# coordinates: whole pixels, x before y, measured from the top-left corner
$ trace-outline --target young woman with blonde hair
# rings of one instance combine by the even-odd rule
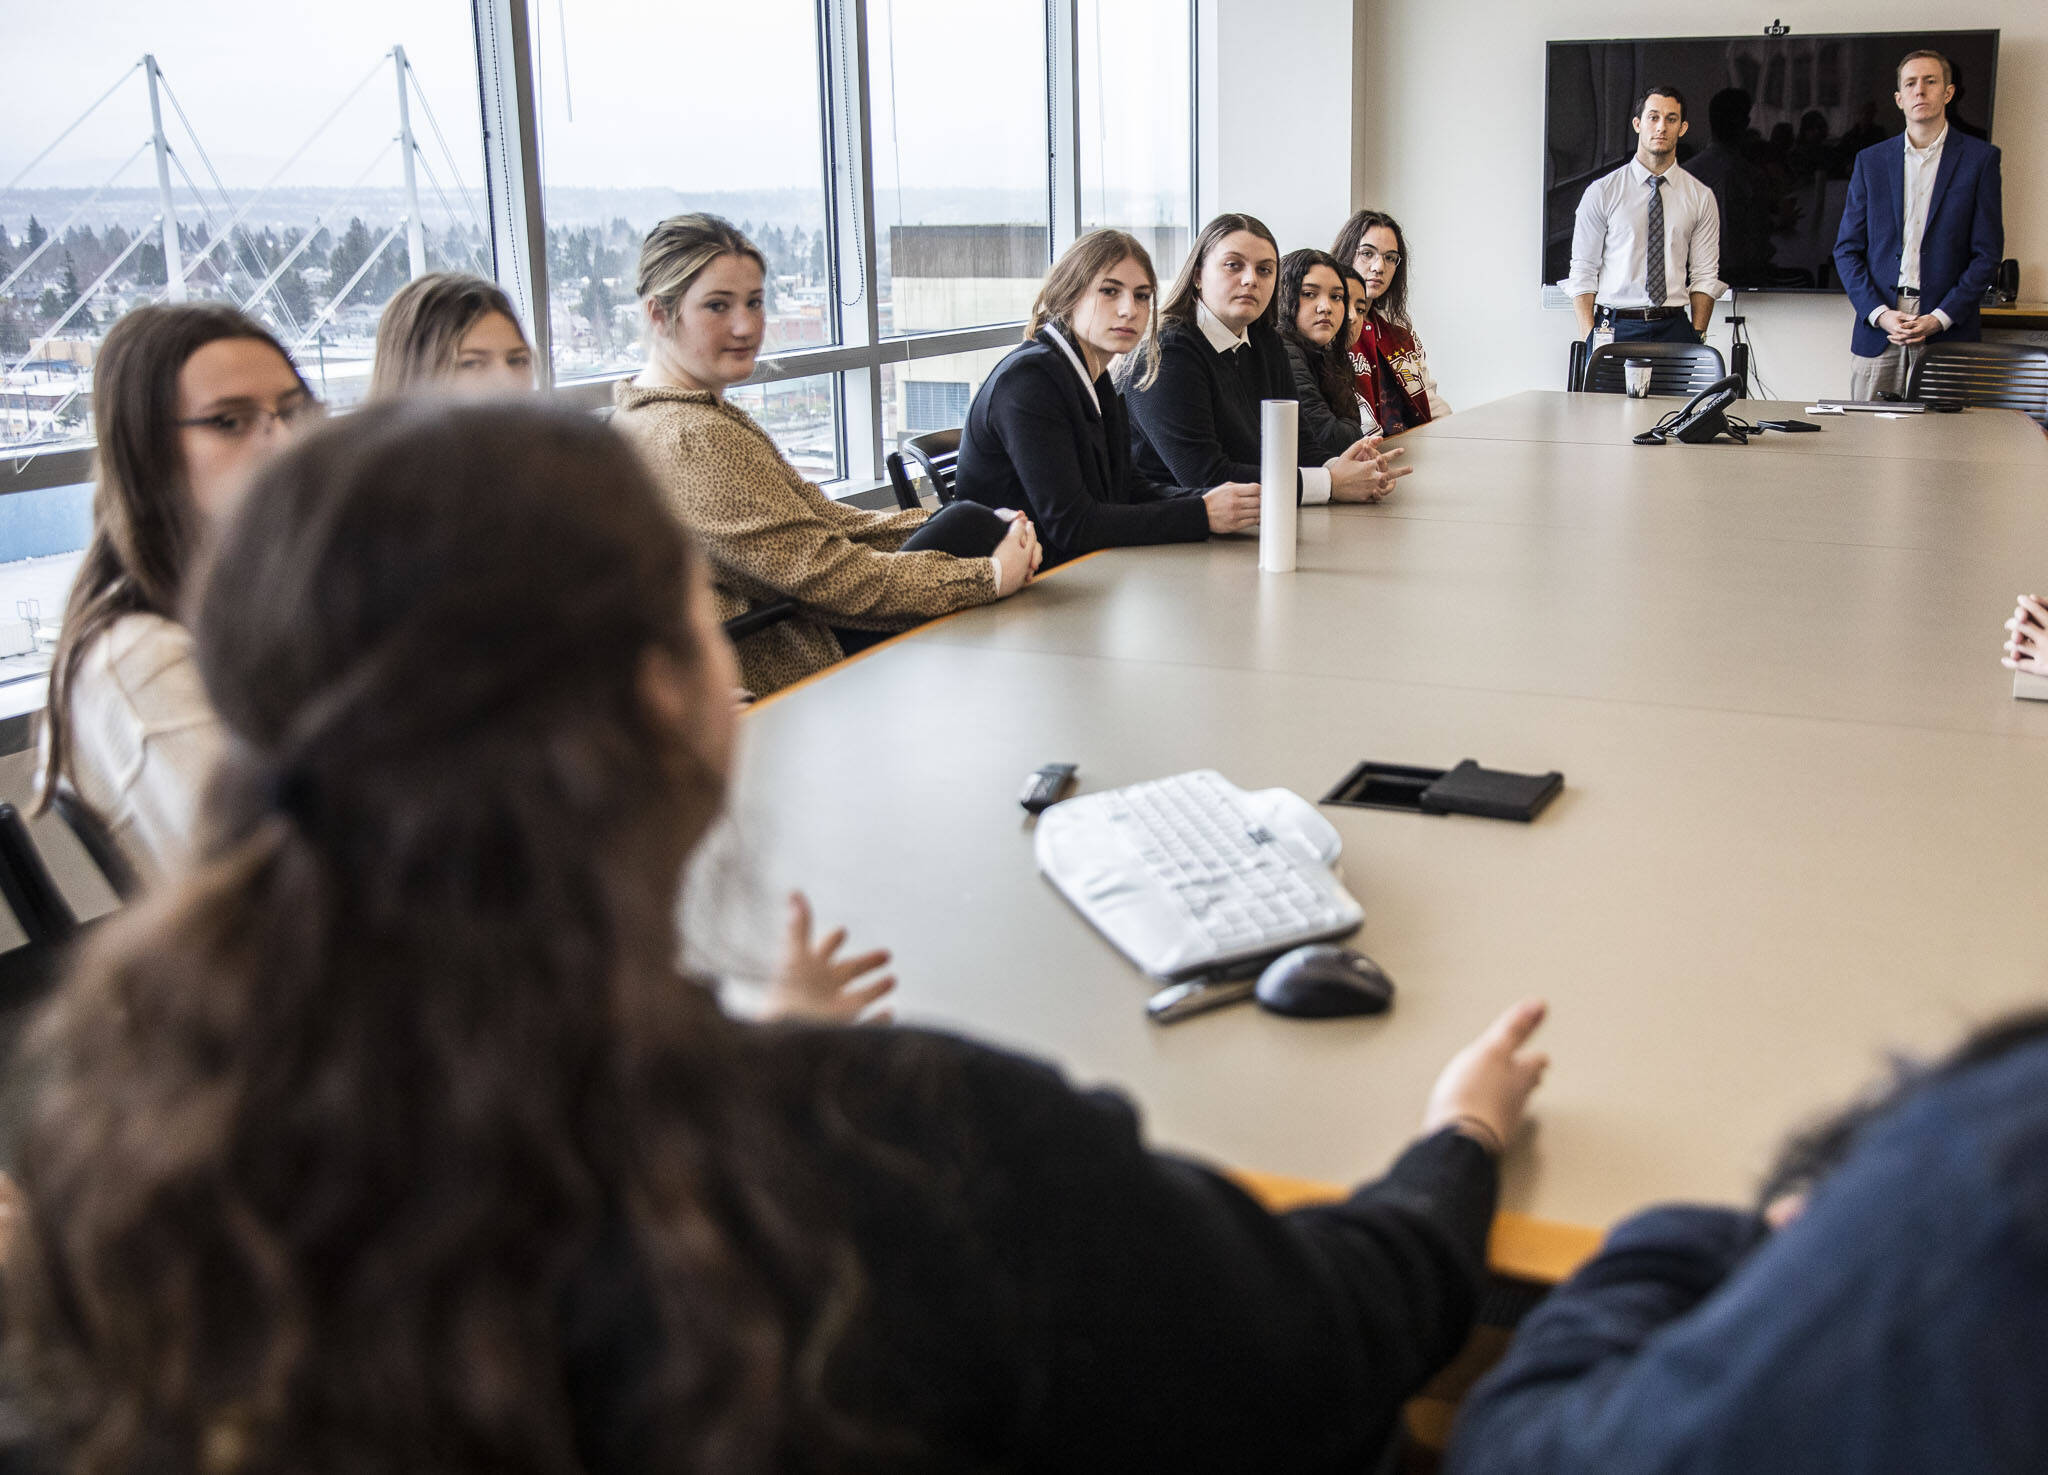
[[[1256,527],[1259,508],[1257,483],[1227,482],[1208,490],[1158,485],[1133,471],[1128,411],[1108,372],[1111,361],[1155,340],[1153,305],[1157,279],[1145,247],[1125,232],[1103,229],[1084,234],[1056,262],[1037,295],[1022,346],[1012,351],[985,380],[966,419],[958,465],[958,495],[992,506],[1021,505],[1033,518],[1050,564],[1105,547],[1187,541]]]
[[[507,294],[493,282],[464,273],[431,273],[413,279],[389,300],[380,316],[369,396],[374,400],[431,387],[471,397],[528,393],[535,388],[533,351]]]
[[[747,637],[738,647],[742,681],[758,695],[802,679],[884,636],[936,616],[1014,594],[1029,581],[1041,557],[1033,527],[1025,516],[961,502],[932,515],[924,511],[870,512],[836,502],[796,472],[760,425],[725,398],[725,390],[751,376],[765,331],[764,256],[737,229],[715,216],[693,214],[666,219],[649,232],[640,254],[637,288],[648,326],[649,363],[639,375],[616,386],[614,424],[638,446],[677,516],[696,538],[712,564],[721,620],[760,604],[791,598],[804,607],[799,615]]]

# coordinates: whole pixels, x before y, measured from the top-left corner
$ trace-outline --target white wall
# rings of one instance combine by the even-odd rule
[[[1358,141],[1351,161],[1357,206],[1385,209],[1401,220],[1414,261],[1409,303],[1441,386],[1455,409],[1532,387],[1562,387],[1573,315],[1543,308],[1539,281],[1545,42],[1551,39],[1723,33],[1779,15],[1794,32],[1905,30],[1933,21],[1944,29],[1995,28],[2002,30],[1993,141],[2002,147],[2006,254],[2020,259],[2023,296],[2048,299],[2048,194],[2039,181],[2048,144],[2048,7],[2037,0],[1952,0],[1937,10],[1905,0],[1783,0],[1750,14],[1711,16],[1608,0],[1356,0]],[[1768,389],[1792,400],[1847,393],[1850,309],[1843,297],[1748,296],[1741,303]],[[1321,207],[1291,213],[1282,244],[1328,244],[1343,213]],[[1249,27],[1261,15],[1329,7],[1222,0]],[[1303,138],[1290,95],[1278,134],[1282,148]],[[1725,303],[1709,340],[1726,350]],[[1320,127],[1325,109],[1320,99],[1306,107],[1306,121]],[[1291,162],[1279,170],[1293,187],[1303,167]]]
[[[1199,15],[1198,151],[1201,219],[1229,210],[1252,213],[1273,229],[1283,251],[1310,244],[1326,248],[1350,210],[1353,180],[1355,0],[1202,0]]]

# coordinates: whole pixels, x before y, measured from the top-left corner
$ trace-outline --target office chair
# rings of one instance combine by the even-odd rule
[[[728,639],[734,643],[781,623],[799,612],[800,606],[795,600],[783,599],[755,607],[725,621],[722,627]]]
[[[917,463],[918,475],[932,486],[942,507],[955,500],[954,486],[961,432],[957,428],[925,433],[906,441],[900,452],[891,452],[884,461],[898,505],[905,510],[914,510],[922,506],[914,487],[914,479],[904,462],[906,456]]]
[[[1626,394],[1625,364],[1628,359],[1649,360],[1652,366],[1650,394],[1666,396],[1692,396],[1728,375],[1721,353],[1711,345],[1655,342],[1617,342],[1596,346],[1587,358],[1580,388],[1586,392]]]
[[[33,943],[57,946],[69,942],[79,931],[79,921],[55,883],[34,842],[24,817],[12,803],[0,803],[0,895],[24,934]]]
[[[98,815],[68,788],[59,787],[52,798],[52,809],[69,829],[117,897],[124,903],[134,900],[140,890],[139,878],[117,842]]]
[[[1931,344],[1910,372],[1907,397],[1917,401],[1950,400],[1977,407],[2014,409],[2026,414],[2048,431],[2048,348],[2023,344],[1960,342]]]
[[[1569,346],[1566,391],[1578,391],[1583,387],[1587,352],[1587,344],[1583,338],[1574,338]]]

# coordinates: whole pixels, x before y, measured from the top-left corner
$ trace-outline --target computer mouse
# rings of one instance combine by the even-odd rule
[[[1293,949],[1273,960],[1261,974],[1254,993],[1259,1005],[1280,1015],[1299,1018],[1329,1018],[1383,1013],[1391,1006],[1395,984],[1371,958],[1357,951],[1332,944],[1312,944]]]

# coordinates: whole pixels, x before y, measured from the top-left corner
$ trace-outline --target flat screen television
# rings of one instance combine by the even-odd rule
[[[1575,211],[1587,184],[1625,163],[1635,150],[1634,105],[1643,87],[1662,82],[1682,90],[1689,128],[1678,149],[1679,162],[1713,188],[1722,210],[1720,277],[1739,291],[1840,292],[1832,257],[1854,156],[1862,148],[1903,131],[1904,119],[1894,100],[1896,65],[1910,50],[1932,48],[1952,61],[1956,93],[1948,112],[1952,127],[1990,139],[1999,31],[1970,31],[1554,41],[1547,48],[1543,281],[1556,284],[1567,278]]]

